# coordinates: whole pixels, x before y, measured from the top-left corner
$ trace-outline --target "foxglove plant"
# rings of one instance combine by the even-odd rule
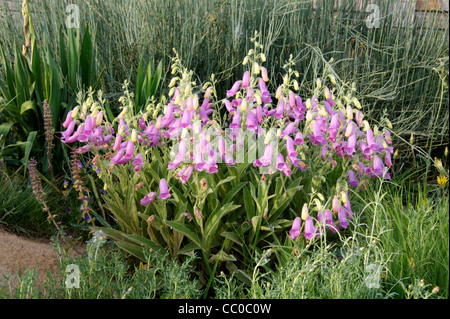
[[[302,98],[292,56],[285,66],[286,73],[274,94],[270,94],[268,70],[263,66],[266,59],[256,33],[251,40],[254,45],[243,61],[244,73],[228,90],[224,99],[217,101],[214,76],[200,89],[192,79],[194,74],[184,67],[177,55],[173,59],[169,98],[163,97],[156,106],[153,101],[135,115],[133,107],[133,94],[128,91],[128,83],[124,84],[124,96],[120,98],[121,112],[111,123],[106,118],[105,100],[101,94],[95,102],[91,94],[69,113],[63,124],[62,140],[66,143],[79,142],[78,153],[90,152],[98,157],[99,175],[108,190],[104,198],[121,227],[121,232],[104,228],[105,233],[118,240],[118,245],[143,259],[142,246],[156,251],[169,249],[174,256],[201,251],[205,269],[211,275],[210,263],[235,262],[237,253],[244,258],[244,264],[251,264],[254,254],[273,241],[288,240],[284,246],[315,240],[328,232],[337,233],[349,227],[354,215],[349,198],[350,188],[365,189],[372,178],[389,178],[392,151],[389,120],[384,120],[388,128],[371,127],[364,117],[359,101],[345,85],[337,86],[331,71],[318,80],[310,98]]]

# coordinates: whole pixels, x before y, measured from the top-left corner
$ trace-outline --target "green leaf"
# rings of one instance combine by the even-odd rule
[[[172,221],[164,221],[165,224],[169,226],[183,234],[190,239],[193,243],[197,245],[198,248],[201,248],[201,240],[198,235],[187,227],[187,226],[180,222]]]
[[[241,246],[243,245],[241,237],[235,232],[222,232],[220,235],[239,245]]]
[[[79,63],[80,63],[78,54],[79,50],[79,33],[78,29],[70,28],[68,31],[68,78],[69,86],[72,92],[77,92],[77,77],[79,73]]]
[[[155,75],[152,80],[150,90],[150,96],[147,97],[150,98],[151,96],[155,96],[161,79],[162,71],[162,61],[160,61],[160,62],[155,73]]]
[[[228,176],[227,178],[223,179],[220,180],[215,187],[215,190],[217,190],[217,188],[221,185],[226,183],[236,178],[236,176]]]
[[[143,84],[143,58],[141,57],[138,68],[137,73],[136,85],[135,104],[135,113],[137,113],[137,110],[141,105],[142,88]]]
[[[236,209],[240,207],[240,205],[234,205],[231,203],[226,203],[226,204],[217,208],[208,218],[205,224],[205,238],[205,247],[207,251],[212,241],[215,236],[215,231],[217,228],[222,218],[223,217],[227,214]]]
[[[217,262],[217,260],[224,262],[235,261],[236,261],[236,258],[232,255],[227,254],[222,250],[216,254],[212,255],[209,259],[208,262],[212,264],[213,263]]]
[[[21,161],[22,164],[27,165],[30,153],[31,153],[32,148],[35,138],[37,134],[37,131],[34,131],[29,133],[27,141],[23,144],[25,144],[24,155]]]
[[[33,47],[31,63],[31,67],[34,78],[35,88],[36,97],[39,104],[42,103],[43,97],[43,89],[42,78],[40,53],[38,48],[35,43],[36,41],[34,38],[33,43]]]
[[[63,77],[67,78],[68,76],[68,65],[66,47],[65,38],[64,34],[62,30],[62,25],[59,30],[59,37],[60,57],[60,64],[61,70]]]
[[[255,215],[255,204],[253,199],[247,187],[243,189],[244,195],[244,203],[247,216],[247,220],[251,220]]]
[[[29,100],[25,102],[21,105],[20,111],[20,115],[21,115],[25,112],[29,110],[31,110],[33,111],[38,115],[36,107],[34,104],[35,103],[31,100]]]
[[[0,45],[0,49],[2,54],[3,61],[3,65],[5,70],[6,76],[6,82],[7,88],[8,90],[1,93],[3,94],[5,99],[10,100],[11,100],[16,97],[17,93],[15,88],[13,71],[7,59],[3,49],[2,45]]]
[[[81,76],[82,82],[81,82],[85,89],[92,86],[92,73],[93,51],[93,45],[91,37],[89,25],[87,25],[84,32],[82,44],[81,48],[80,57]]]

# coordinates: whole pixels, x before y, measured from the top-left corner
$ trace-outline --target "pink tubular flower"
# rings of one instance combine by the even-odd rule
[[[238,112],[236,112],[233,117],[232,123],[229,126],[229,128],[233,129],[240,128],[240,113]]]
[[[303,145],[304,143],[304,138],[302,133],[301,132],[297,132],[294,139],[294,145]]]
[[[168,189],[168,185],[166,180],[165,179],[161,179],[159,185],[160,194],[159,197],[161,199],[166,199],[170,197],[171,196]]]
[[[62,126],[66,128],[73,122],[74,122],[72,116],[71,116],[73,111],[69,111],[64,122],[63,121]]]
[[[141,170],[143,163],[143,154],[139,153],[139,155],[138,153],[132,163],[134,165],[134,169],[135,173],[141,172],[139,171]]]
[[[289,231],[289,235],[292,240],[295,240],[300,234],[301,223],[301,219],[300,217],[296,217],[293,222],[291,230]]]
[[[264,154],[260,159],[256,159],[254,163],[252,164],[256,167],[267,166],[271,164],[273,151],[272,144],[270,143],[269,142],[266,146],[264,153]]]
[[[146,195],[140,200],[140,204],[143,206],[146,206],[153,202],[155,199],[156,194],[154,192],[150,192],[150,193]]]
[[[75,121],[71,121],[67,126],[65,126],[67,129],[61,133],[63,137],[63,143],[64,141],[64,140],[68,139],[73,132],[75,127],[76,122]]]
[[[186,153],[186,140],[184,139],[182,139],[179,144],[178,153],[175,157],[175,158],[173,162],[169,162],[168,167],[168,169],[174,169],[178,167],[183,161],[185,157]]]
[[[332,208],[333,212],[338,212],[341,206],[340,205],[339,198],[336,196],[334,196],[332,203]]]
[[[246,125],[247,123],[247,129],[256,133],[258,133],[259,129],[259,126],[255,115],[253,112],[249,111],[247,115],[247,120]]]
[[[359,182],[353,170],[349,170],[348,174],[349,178],[349,182],[352,187],[357,187],[359,184]]]
[[[261,67],[261,73],[262,79],[265,81],[263,82],[267,82],[269,81],[267,69],[265,67]]]
[[[386,166],[391,167],[393,165],[391,159],[391,155],[389,151],[387,151],[385,155],[385,160]]]
[[[373,172],[377,175],[382,176],[384,169],[385,165],[384,167],[383,161],[377,156],[374,156],[373,165]]]
[[[349,226],[349,221],[347,219],[346,213],[343,207],[342,206],[339,210],[338,215],[339,222],[339,226],[345,229],[346,228]]]
[[[278,103],[274,117],[279,119],[283,117],[284,115],[285,106],[285,102],[282,100]]]
[[[280,153],[277,154],[276,163],[276,169],[282,171],[285,176],[290,176],[291,170],[289,167],[289,166],[284,160],[284,158],[282,154]]]
[[[244,73],[242,81],[242,88],[244,88],[244,89],[249,87],[250,81],[250,74],[248,71]]]
[[[183,184],[187,182],[191,176],[193,172],[194,168],[193,166],[188,166],[180,172],[180,177]]]
[[[234,109],[231,102],[227,100],[225,100],[224,103],[226,107],[226,108],[229,113],[234,112],[237,110],[235,109]]]
[[[328,209],[326,209],[323,213],[321,212],[318,213],[318,218],[319,224],[326,227],[332,231],[330,232],[336,233],[337,229],[337,227],[333,221],[332,214],[332,212]]]
[[[296,133],[297,129],[298,120],[293,122],[289,123],[286,127],[281,133],[280,138],[283,138],[288,135]]]
[[[314,237],[318,235],[318,232],[315,226],[314,227],[314,222],[311,216],[308,216],[308,217],[305,222],[305,231],[304,236],[307,240],[311,240]]]
[[[226,96],[228,97],[232,97],[233,96],[237,93],[240,88],[241,84],[242,81],[239,81],[235,82],[231,89],[226,92]]]

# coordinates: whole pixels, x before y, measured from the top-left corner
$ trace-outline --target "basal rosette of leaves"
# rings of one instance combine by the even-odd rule
[[[145,252],[169,251],[173,257],[198,253],[202,257],[204,270],[211,276],[220,263],[225,262],[228,270],[247,269],[253,265],[256,256],[269,248],[279,260],[287,257],[297,245],[313,244],[320,236],[339,234],[348,227],[354,217],[349,188],[356,190],[370,187],[370,180],[389,177],[392,150],[390,133],[391,125],[387,118],[381,123],[387,127],[372,127],[364,118],[361,106],[350,87],[337,83],[331,72],[318,79],[311,98],[300,97],[297,72],[292,59],[286,63],[283,84],[272,94],[269,90],[267,69],[262,65],[266,60],[256,34],[251,40],[254,45],[243,62],[249,69],[226,93],[226,98],[219,100],[216,94],[214,77],[200,88],[193,79],[193,72],[186,69],[176,55],[173,60],[169,97],[156,105],[151,103],[137,114],[133,114],[133,96],[124,85],[125,93],[121,99],[122,111],[112,122],[106,121],[105,101],[100,94],[96,101],[91,94],[67,115],[62,134],[63,143],[77,143],[78,153],[91,152],[106,191],[103,197],[119,228],[99,227],[122,248],[145,261]]]

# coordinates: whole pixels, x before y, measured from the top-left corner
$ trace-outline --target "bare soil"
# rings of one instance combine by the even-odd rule
[[[57,248],[51,244],[50,240],[46,239],[33,239],[22,237],[4,230],[0,229],[0,286],[7,284],[7,277],[9,276],[10,283],[13,287],[17,282],[16,275],[22,276],[26,269],[36,269],[37,273],[36,284],[41,284],[43,280],[47,277],[47,270],[53,274],[58,276],[58,262],[59,258]],[[85,251],[84,247],[79,245],[69,250],[69,255],[74,257],[82,255]]]

